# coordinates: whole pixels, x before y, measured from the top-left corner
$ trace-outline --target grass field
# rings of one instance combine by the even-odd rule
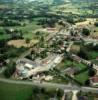
[[[64,61],[57,66],[58,69],[62,71],[66,69],[67,68],[71,67],[75,67],[80,70],[84,70],[87,66],[81,63],[78,63],[74,61],[68,60],[66,60]],[[88,76],[88,72],[86,71],[84,72],[83,72],[77,75],[75,75],[75,79],[81,83],[84,84],[85,82],[89,77]]]
[[[23,37],[26,38],[32,39],[34,36],[35,29],[36,30],[40,28],[42,27],[39,25],[37,25],[37,21],[33,21],[30,23],[26,24],[26,26],[16,26],[10,27],[12,26],[6,27],[4,28],[7,28],[12,29],[10,28],[21,30],[23,33]],[[3,34],[5,35],[0,35],[0,40],[4,39],[8,39],[10,36],[7,34]],[[1,30],[3,27],[0,27]]]
[[[6,83],[8,84],[0,82],[0,100],[51,100],[48,98],[52,98],[56,96],[57,92],[55,88],[50,88],[52,87],[49,88],[47,88],[43,89],[45,88],[35,87],[37,86],[33,87],[35,86],[31,87],[33,86],[23,85],[10,84]],[[56,98],[60,98],[57,100],[60,100],[61,96],[59,96]],[[61,95],[63,95],[63,93],[64,92],[60,90],[62,93]]]
[[[17,28],[22,30],[24,34],[24,38],[28,38],[32,39],[34,36],[34,31],[42,27],[40,25],[36,25],[37,23],[38,22],[34,21],[33,22],[23,27],[19,27]]]
[[[8,34],[3,34],[5,35],[0,35],[0,40],[9,39],[10,37],[10,35]]]
[[[83,72],[77,75],[75,75],[75,79],[84,85],[86,80],[89,78],[88,73],[88,71],[84,71],[86,72]]]
[[[75,4],[69,3],[67,4],[57,6],[53,6],[52,9],[54,11],[61,11],[66,13],[67,12],[73,12],[71,13],[76,14],[83,15],[92,14],[92,11],[89,9],[84,9],[89,6],[87,5],[89,4],[85,3],[76,4],[78,3]]]
[[[8,84],[0,82],[0,100],[29,100],[29,98],[32,94],[32,86],[22,85],[20,85]]]
[[[98,52],[96,51],[90,51],[89,53],[89,57],[90,59],[94,59],[98,58]]]
[[[69,67],[76,67],[80,69],[81,70],[86,68],[87,66],[81,63],[78,63],[74,61],[68,60],[66,58],[66,60],[60,63],[57,67],[58,69],[63,70]]]

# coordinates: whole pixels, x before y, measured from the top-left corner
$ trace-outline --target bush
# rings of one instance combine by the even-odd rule
[[[90,30],[86,28],[83,28],[82,33],[84,35],[89,36],[90,34]]]
[[[88,53],[86,48],[81,47],[79,52],[78,55],[79,56],[84,59],[87,59],[88,61],[89,57],[89,53]]]
[[[75,22],[73,18],[72,17],[68,17],[70,18],[67,18],[67,22],[72,23],[70,24],[75,24]]]
[[[98,26],[98,22],[95,22],[94,24],[97,28]]]
[[[90,85],[90,80],[88,78],[85,82],[85,85],[88,86]]]
[[[89,68],[88,75],[91,77],[93,77],[96,73],[94,69],[92,67],[90,70]]]
[[[10,78],[12,76],[16,69],[16,64],[14,63],[10,63],[12,64],[9,64],[4,73],[4,74],[6,78]]]

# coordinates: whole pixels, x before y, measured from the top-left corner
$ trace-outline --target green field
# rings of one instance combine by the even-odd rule
[[[83,15],[92,14],[92,11],[91,10],[86,8],[86,7],[90,7],[88,5],[88,3],[83,3],[77,4],[79,3],[73,4],[70,3],[62,5],[54,6],[51,8],[55,13],[55,11],[59,11],[64,13],[68,12],[66,13],[73,12],[71,13],[76,14]],[[96,11],[95,13],[97,13]]]
[[[64,61],[60,63],[57,67],[58,69],[63,70],[69,67],[76,67],[80,69],[81,70],[86,68],[87,66],[81,63],[77,63],[77,62],[66,59]]]
[[[86,80],[89,78],[88,73],[88,71],[84,71],[86,72],[83,72],[77,75],[75,75],[75,79],[84,85]]]
[[[29,100],[29,99],[32,94],[32,86],[23,85],[9,84],[4,83],[0,82],[0,100]]]
[[[98,52],[94,51],[90,51],[92,52],[89,52],[90,59],[94,59],[98,58]]]
[[[0,35],[0,40],[9,39],[10,37],[10,35],[8,34],[3,34],[5,35]]]
[[[4,83],[0,82],[0,100],[51,100],[49,99],[55,97],[57,93],[56,89],[49,87],[51,88],[42,88],[34,86],[32,87],[33,86],[24,85],[20,85],[12,84]],[[61,89],[60,92],[61,90],[60,95],[57,95],[58,100],[60,100],[61,96],[62,98],[63,92]]]
[[[6,28],[11,29],[11,28],[21,30],[23,32],[23,36],[24,38],[28,38],[32,39],[34,36],[35,29],[36,30],[40,28],[42,27],[39,25],[37,25],[37,20],[35,20],[30,23],[28,23],[24,26],[14,26],[10,27],[12,26],[7,27],[3,27]],[[8,34],[3,34],[5,35],[0,35],[0,40],[5,39],[11,38],[10,37],[10,35]],[[0,27],[0,29],[4,28],[2,27]]]
[[[74,61],[68,60],[67,59],[61,63],[57,66],[58,69],[62,71],[66,69],[67,68],[71,67],[75,67],[81,71],[86,69],[84,68],[87,68],[87,66],[81,63],[78,63]],[[88,73],[88,71],[85,71],[77,75],[75,75],[75,79],[81,83],[84,84],[87,79],[89,78]]]

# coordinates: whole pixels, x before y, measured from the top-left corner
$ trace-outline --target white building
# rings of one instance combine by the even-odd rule
[[[62,61],[63,57],[63,55],[52,54],[50,55],[46,58],[39,61],[39,60],[32,61],[25,58],[21,59],[17,61],[17,68],[16,66],[17,70],[17,74],[19,75],[19,77],[27,78],[33,75],[37,75],[35,74],[42,72],[47,71],[52,68],[54,67]]]

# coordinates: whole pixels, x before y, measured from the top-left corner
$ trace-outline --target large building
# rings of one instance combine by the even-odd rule
[[[50,69],[51,69],[61,62],[63,58],[63,55],[51,54],[53,55],[49,55],[47,58],[43,59],[37,59],[34,61],[29,60],[25,58],[21,59],[20,58],[17,62],[16,73],[19,77],[23,78],[27,78],[31,76],[36,75],[36,74],[41,72],[48,71]]]

